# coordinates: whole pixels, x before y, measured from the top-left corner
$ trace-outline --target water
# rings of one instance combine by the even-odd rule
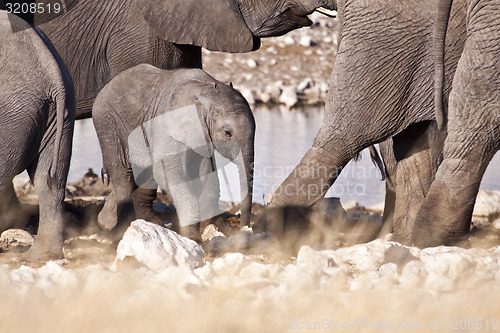
[[[310,108],[291,111],[277,107],[271,110],[264,108],[256,108],[254,112],[257,125],[255,151],[255,166],[254,201],[264,203],[266,194],[272,192],[290,173],[310,147],[322,121],[324,111],[320,108]],[[377,168],[372,164],[367,151],[363,151],[361,161],[349,163],[326,196],[340,197],[342,204],[355,201],[364,206],[370,207],[378,205],[384,201],[385,185]],[[101,152],[91,119],[76,121],[73,154],[69,177],[69,181],[74,181],[82,177],[90,167],[98,174],[102,166]],[[239,183],[236,167],[225,167],[226,175],[219,174],[221,181],[221,200],[239,200]],[[500,190],[500,154],[497,154],[490,164],[483,179],[481,187],[485,189]],[[227,178],[229,189],[224,185]]]

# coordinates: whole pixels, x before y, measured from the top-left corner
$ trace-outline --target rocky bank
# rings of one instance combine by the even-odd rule
[[[312,27],[295,30],[281,37],[263,39],[261,48],[257,51],[244,54],[230,54],[218,52],[203,51],[204,70],[222,82],[232,82],[235,88],[239,90],[251,105],[262,103],[267,104],[279,104],[289,108],[302,104],[323,104],[327,96],[329,81],[336,55],[337,43],[337,20],[315,13],[311,17],[314,23]]]

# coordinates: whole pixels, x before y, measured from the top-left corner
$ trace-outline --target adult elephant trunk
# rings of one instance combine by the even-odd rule
[[[453,0],[439,0],[437,4],[437,12],[433,30],[433,46],[434,68],[434,92],[435,114],[437,125],[439,130],[442,130],[445,122],[445,117],[443,103],[443,94],[445,73],[444,66],[446,33]]]
[[[254,151],[253,147],[252,147],[237,159],[237,164],[240,181],[241,203],[241,214],[240,227],[247,226],[250,224],[253,195],[253,184],[254,162]]]

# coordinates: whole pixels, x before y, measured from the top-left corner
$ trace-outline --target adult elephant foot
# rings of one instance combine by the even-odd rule
[[[37,236],[33,244],[28,251],[23,254],[22,259],[28,262],[34,262],[54,260],[65,258],[62,251],[63,243],[62,239],[58,240],[53,237],[45,236]]]
[[[484,172],[483,168],[478,161],[455,159],[450,158],[443,161],[429,190],[428,194],[419,211],[414,226],[412,237],[412,243],[420,248],[443,245],[451,245],[468,246],[468,238],[473,210],[481,179]]]

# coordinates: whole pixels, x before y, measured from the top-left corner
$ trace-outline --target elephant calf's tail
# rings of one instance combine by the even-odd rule
[[[382,179],[380,180],[386,180],[388,177],[384,161],[383,160],[378,151],[374,145],[373,145],[369,147],[370,156],[372,161],[379,170],[381,174]]]

